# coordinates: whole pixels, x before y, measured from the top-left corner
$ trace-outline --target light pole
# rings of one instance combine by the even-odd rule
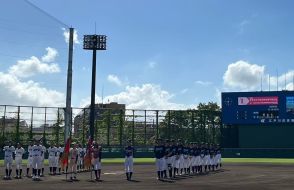
[[[91,95],[90,115],[90,137],[93,141],[94,137],[94,126],[95,118],[95,95],[96,75],[96,50],[106,50],[106,36],[104,35],[98,35],[94,34],[96,35],[84,35],[84,40],[83,49],[88,50],[93,50],[92,67],[92,76]]]

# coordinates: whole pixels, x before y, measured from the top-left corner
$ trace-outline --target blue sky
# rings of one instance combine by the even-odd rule
[[[76,28],[79,44],[75,44],[73,74],[73,106],[82,106],[89,103],[91,76],[91,52],[82,49],[82,35],[87,34],[94,34],[96,25],[96,33],[108,35],[108,50],[98,52],[97,63],[97,100],[101,102],[102,87],[104,91],[104,102],[111,101],[126,103],[128,108],[157,109],[183,109],[193,107],[200,102],[214,101],[219,103],[220,91],[245,91],[260,90],[262,81],[263,90],[276,89],[277,73],[278,75],[279,90],[286,88],[292,90],[294,56],[294,22],[293,1],[249,0],[238,1],[228,0],[219,1],[215,0],[182,0],[140,0],[136,1],[128,0],[121,1],[115,0],[101,1],[29,0],[34,4],[55,17],[67,25]],[[0,13],[0,20],[2,24],[0,42],[0,78],[5,79],[15,77],[13,81],[0,82],[0,92],[7,96],[1,100],[0,104],[41,105],[59,106],[64,104],[67,63],[67,45],[64,39],[62,28],[65,26],[48,17],[21,0],[13,2],[5,0]],[[42,61],[48,47],[55,49],[58,53],[51,62]],[[19,60],[26,60],[35,55],[41,62],[27,67],[27,63],[17,64]],[[37,96],[32,98],[26,90],[31,88],[33,92],[37,88]],[[12,48],[10,36],[15,42],[20,38],[21,43]],[[26,70],[18,74],[10,68],[14,65],[19,72],[25,66]],[[25,37],[18,35],[21,30],[28,31]],[[22,86],[16,89],[11,89],[14,83]],[[23,77],[25,72],[31,72],[30,76]],[[36,35],[29,37],[30,30]],[[40,99],[43,93],[47,95]]]

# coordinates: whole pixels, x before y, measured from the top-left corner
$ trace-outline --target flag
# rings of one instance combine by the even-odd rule
[[[64,152],[62,156],[62,160],[61,165],[62,163],[62,168],[66,167],[68,164],[68,160],[70,149],[71,140],[72,139],[68,138],[64,149]]]
[[[84,160],[84,164],[86,168],[87,168],[91,167],[92,151],[92,145],[93,141],[91,137],[89,137],[89,138],[86,150],[86,154]]]

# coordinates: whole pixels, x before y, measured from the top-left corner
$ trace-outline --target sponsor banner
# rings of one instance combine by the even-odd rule
[[[267,97],[238,97],[238,105],[278,105],[278,96],[269,96]]]

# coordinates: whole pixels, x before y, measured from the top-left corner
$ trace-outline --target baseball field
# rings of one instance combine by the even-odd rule
[[[78,176],[79,181],[69,182],[65,180],[65,175],[55,176],[51,176],[47,175],[41,179],[43,181],[35,182],[28,178],[19,179],[15,179],[8,181],[0,180],[0,190],[18,189],[29,190],[39,189],[38,190],[46,189],[59,190],[84,189],[116,189],[129,190],[133,189],[140,190],[153,190],[158,189],[163,190],[167,189],[171,190],[188,189],[190,190],[195,189],[236,189],[240,190],[267,189],[293,189],[294,185],[294,159],[274,159],[230,158],[224,159],[223,166],[221,170],[202,175],[188,176],[180,176],[173,180],[158,181],[156,178],[155,167],[153,163],[153,159],[145,158],[135,160],[134,174],[133,181],[129,181],[125,180],[124,168],[122,163],[124,159],[117,158],[119,159],[107,159],[103,160],[102,174],[100,182],[96,182],[90,181],[90,172],[79,173]],[[0,176],[3,177],[4,171],[3,162],[1,162],[0,172]]]

